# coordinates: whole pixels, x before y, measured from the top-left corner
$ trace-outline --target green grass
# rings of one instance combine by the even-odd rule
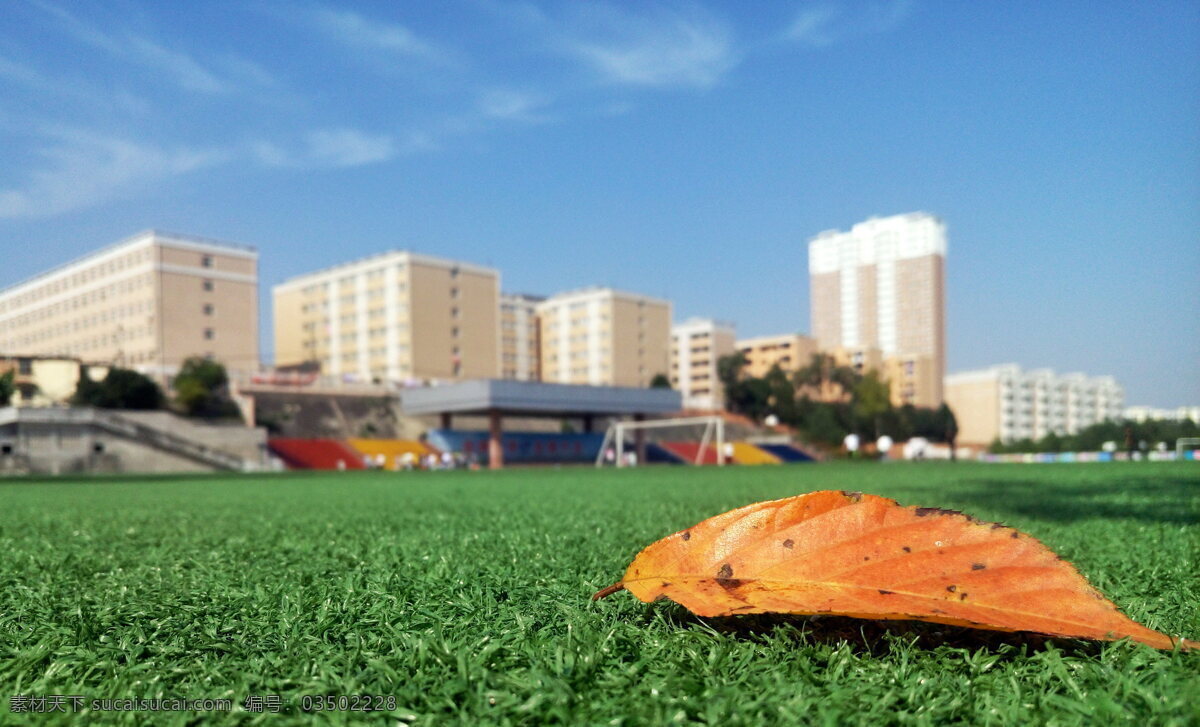
[[[1156,629],[1200,639],[1200,466],[1189,464],[986,465],[929,463],[612,471],[539,469],[486,473],[340,474],[0,483],[0,718],[0,722],[66,723],[71,716],[6,715],[8,694],[78,694],[93,698],[242,698],[275,693],[297,703],[303,695],[394,694],[398,708],[387,714],[323,714],[317,723],[442,724],[941,724],[1200,724],[1200,654],[1160,652],[1133,643],[1095,644],[920,624],[796,618],[701,619],[668,602],[644,605],[625,592],[593,604],[590,593],[617,580],[638,550],[660,537],[738,505],[820,489],[855,489],[898,498],[902,503],[957,508],[1031,532],[1074,563],[1130,616]],[[288,715],[236,712],[211,718],[240,725],[314,722],[293,709]],[[148,714],[91,714],[105,723],[145,724]],[[155,724],[197,724],[196,713],[153,714]]]

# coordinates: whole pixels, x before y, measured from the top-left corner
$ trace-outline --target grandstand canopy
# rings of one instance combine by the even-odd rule
[[[621,416],[674,413],[681,409],[681,394],[675,390],[578,385],[488,379],[464,381],[460,383],[404,390],[401,396],[401,409],[407,415],[449,414],[482,415],[496,412],[503,416],[585,417],[590,416]]]
[[[671,389],[649,389],[577,385],[487,379],[466,381],[453,384],[405,390],[401,395],[401,408],[405,415],[441,415],[446,428],[452,415],[486,415],[489,420],[489,467],[496,468],[503,467],[503,452],[501,447],[502,421],[503,416],[540,417],[583,417],[587,429],[594,417],[631,416],[639,418],[649,415],[677,412],[681,407],[681,394]],[[638,449],[643,450],[643,443],[639,438]]]

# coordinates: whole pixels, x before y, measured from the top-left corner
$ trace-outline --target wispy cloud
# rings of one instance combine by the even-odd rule
[[[51,216],[134,195],[167,179],[219,164],[228,159],[228,153],[218,150],[181,147],[168,148],[121,138],[108,137],[71,129],[58,129],[48,134],[49,145],[38,151],[45,164],[32,172],[24,185],[18,188],[0,189],[0,218],[27,218]]]
[[[208,64],[204,63],[182,50],[168,46],[154,39],[129,32],[109,33],[92,26],[61,7],[37,0],[33,3],[53,17],[62,31],[79,42],[105,52],[117,58],[149,68],[161,73],[186,90],[207,94],[225,94],[237,91],[251,85],[260,86],[272,85],[274,81],[265,70],[249,61],[230,55]]]
[[[829,46],[849,38],[887,32],[897,28],[912,11],[912,0],[880,0],[876,2],[854,5],[824,3],[808,4],[800,9],[784,33],[786,39],[816,48]]]
[[[160,145],[69,128],[49,129],[44,135],[45,143],[35,154],[42,161],[19,186],[0,188],[0,219],[48,217],[132,197],[165,184],[171,179],[223,165],[255,161],[268,166],[298,169],[349,168],[385,162],[400,156],[436,149],[436,142],[427,134],[413,133],[400,137],[384,134],[372,134],[353,129],[328,129],[309,132],[296,142],[281,144],[275,141],[205,148]]]
[[[322,7],[318,7],[311,12],[311,22],[317,29],[338,42],[361,51],[385,52],[389,54],[438,62],[447,62],[452,55],[446,49],[420,37],[408,28],[400,24],[366,17],[353,11]]]
[[[543,111],[548,103],[547,97],[535,93],[505,89],[492,89],[481,96],[479,103],[479,111],[485,118],[525,123],[544,123],[554,119]]]
[[[396,157],[434,149],[437,145],[427,134],[415,133],[399,138],[386,134],[372,134],[353,129],[328,129],[309,132],[299,143],[283,144],[273,141],[260,142],[253,145],[254,156],[262,163],[270,166],[294,168],[341,168],[354,167],[385,162]]]
[[[834,41],[834,36],[830,28],[830,24],[838,15],[836,7],[825,5],[805,7],[796,16],[786,32],[786,38],[816,47],[831,45]]]
[[[695,8],[684,10],[660,9],[639,14],[597,5],[594,10],[601,22],[604,38],[599,39],[589,34],[572,35],[563,44],[565,49],[589,65],[609,82],[642,86],[678,86],[705,88],[713,86],[740,61],[727,24]]]

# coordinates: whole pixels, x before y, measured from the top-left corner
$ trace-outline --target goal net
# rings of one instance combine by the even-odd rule
[[[610,466],[620,467],[641,465],[651,462],[682,462],[688,464],[714,464],[720,466],[731,460],[731,453],[727,451],[724,420],[718,416],[703,416],[642,421],[617,421],[609,426],[595,462],[597,467]]]

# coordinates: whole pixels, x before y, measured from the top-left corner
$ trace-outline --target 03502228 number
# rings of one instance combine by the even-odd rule
[[[357,712],[391,711],[396,709],[396,697],[380,695],[307,695],[300,698],[300,710],[306,712],[336,711]]]

